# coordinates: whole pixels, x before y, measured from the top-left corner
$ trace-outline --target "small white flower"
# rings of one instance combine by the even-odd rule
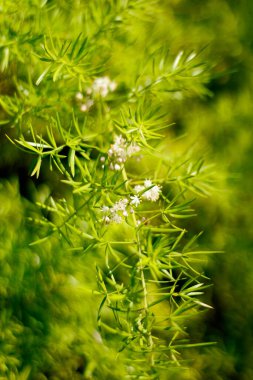
[[[122,223],[122,218],[119,214],[115,213],[114,213],[111,218],[112,222],[116,222],[114,223],[118,224]]]
[[[129,157],[136,153],[140,150],[140,147],[136,144],[127,142],[127,140],[120,135],[115,137],[114,142],[108,151],[108,155],[111,161],[112,161],[109,167],[113,170],[119,170],[122,168],[122,164],[124,164]]]
[[[103,219],[107,224],[111,222],[111,220],[108,216],[104,216]]]
[[[122,223],[123,219],[123,217],[127,217],[128,216],[128,212],[127,208],[129,204],[129,199],[125,198],[122,198],[111,207],[105,206],[102,207],[101,210],[104,214],[103,219],[106,223],[118,223],[116,224]]]
[[[141,191],[142,192],[144,193],[140,196],[144,199],[147,200],[154,202],[158,200],[160,196],[161,188],[159,185],[153,185],[152,181],[150,180],[145,180],[144,182],[144,186],[140,185],[135,186],[134,190],[138,195]],[[149,189],[147,191],[143,192],[145,189]],[[154,187],[151,187],[152,186]]]
[[[114,167],[115,170],[118,171],[121,169],[121,168],[119,164],[115,164]]]
[[[102,212],[105,213],[106,213],[110,210],[108,206],[102,206]]]
[[[80,105],[80,109],[82,112],[86,112],[87,111],[93,106],[94,102],[92,99],[87,99],[86,103],[84,103]]]
[[[140,147],[135,143],[131,143],[129,147],[127,149],[127,154],[129,157],[140,151]]]
[[[159,198],[161,190],[160,186],[156,185],[147,191],[143,193],[142,197],[147,200],[154,202],[156,202]]]
[[[130,204],[136,207],[138,207],[138,205],[139,205],[141,201],[139,197],[136,195],[132,196],[130,196],[131,200]]]
[[[117,86],[117,85],[115,81],[111,81],[109,77],[107,76],[103,76],[105,77],[100,77],[95,79],[93,83],[91,88],[89,88],[86,90],[87,94],[91,95],[92,94],[96,96],[97,95],[102,95],[100,96],[105,97],[107,96],[109,92],[114,92]]]
[[[77,92],[75,96],[77,100],[82,100],[83,98],[83,94],[81,92]]]
[[[112,144],[110,149],[108,151],[108,155],[113,159],[118,162],[125,162],[126,160],[126,140],[120,135],[121,136],[117,136],[116,135],[114,144]]]
[[[146,188],[148,188],[152,186],[153,185],[151,180],[146,179],[144,182],[145,189]]]
[[[124,199],[122,199],[115,203],[113,207],[112,206],[113,211],[125,211],[126,207],[128,203],[128,201],[125,197]]]
[[[87,105],[85,104],[81,104],[80,108],[81,112],[86,112],[88,109]]]
[[[109,84],[109,89],[111,92],[115,91],[117,87],[117,83],[115,81],[111,81]]]
[[[87,107],[90,108],[93,106],[94,102],[92,99],[88,99],[86,103]]]
[[[145,188],[144,186],[140,185],[136,185],[134,188],[134,192],[138,194],[138,193],[142,192]]]

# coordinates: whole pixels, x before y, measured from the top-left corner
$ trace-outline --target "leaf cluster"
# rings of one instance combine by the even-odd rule
[[[28,212],[24,229],[29,231],[21,241],[26,248],[27,264],[21,267],[27,278],[27,288],[32,292],[31,276],[39,290],[21,302],[34,302],[35,314],[31,317],[26,306],[27,316],[17,317],[23,340],[26,317],[31,339],[38,327],[38,339],[26,348],[34,352],[29,369],[21,347],[19,360],[9,361],[7,353],[5,367],[1,369],[4,374],[22,373],[28,378],[38,373],[58,371],[58,379],[74,375],[72,370],[65,376],[58,365],[61,345],[70,361],[69,368],[73,366],[72,360],[77,356],[82,363],[79,369],[85,378],[167,379],[167,369],[185,364],[182,353],[185,349],[201,346],[203,342],[190,342],[187,330],[189,321],[210,307],[202,298],[208,283],[202,264],[206,251],[197,249],[197,235],[188,234],[184,219],[195,217],[192,194],[197,197],[207,196],[212,188],[213,175],[202,159],[195,159],[191,151],[181,152],[181,157],[174,157],[167,147],[174,142],[171,133],[172,124],[168,110],[168,101],[172,101],[176,95],[187,93],[189,97],[209,95],[205,85],[209,78],[206,63],[201,62],[201,56],[192,52],[180,51],[174,56],[152,39],[142,54],[133,38],[140,28],[147,38],[159,19],[150,17],[155,2],[133,1],[88,1],[84,3],[76,1],[26,1],[22,13],[22,21],[17,22],[18,4],[8,3],[9,24],[1,20],[4,31],[0,53],[1,71],[11,79],[0,98],[3,116],[0,124],[5,124],[9,141],[32,158],[30,175],[34,177],[35,186],[52,172],[58,184],[54,194],[49,182],[48,189]],[[135,62],[129,65],[126,78],[121,65],[121,57],[115,61],[114,56],[117,49],[130,49],[129,62],[137,55]],[[117,214],[119,223],[109,223],[103,213],[105,209]],[[145,193],[156,189],[159,193],[152,199],[145,199]],[[34,253],[38,256],[36,269],[30,264]],[[118,148],[115,142],[119,136],[125,147]],[[52,323],[45,313],[39,314],[44,307],[53,319]],[[15,334],[14,347],[19,345],[19,335]],[[24,286],[26,280],[21,276],[18,286]],[[138,193],[136,189],[146,182],[147,186]],[[75,297],[64,287],[65,282],[69,285]],[[122,199],[127,204],[128,210],[122,210]],[[54,347],[54,340],[60,336],[60,343]],[[80,340],[75,333],[76,325],[80,331]],[[109,153],[118,149],[119,157]],[[123,149],[131,149],[135,152],[130,154]],[[132,20],[140,20],[137,27]],[[137,197],[139,204],[131,203]],[[68,333],[64,344],[64,331]],[[40,338],[43,346],[38,349]],[[40,352],[44,358],[38,360]],[[39,275],[39,282],[33,277]],[[13,322],[10,317],[10,331]]]

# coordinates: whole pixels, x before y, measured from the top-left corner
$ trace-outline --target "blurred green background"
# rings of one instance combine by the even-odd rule
[[[253,307],[252,299],[253,285],[253,232],[252,221],[253,199],[252,195],[253,181],[253,128],[252,88],[253,31],[252,27],[253,3],[248,1],[174,1],[172,7],[168,4],[175,23],[174,40],[193,41],[201,46],[206,43],[210,61],[213,65],[213,74],[208,86],[212,94],[210,98],[196,101],[189,100],[181,101],[179,107],[174,110],[177,126],[195,141],[206,148],[209,156],[216,164],[217,180],[220,191],[200,203],[198,209],[199,214],[197,230],[204,229],[201,243],[205,246],[211,243],[213,248],[224,250],[224,254],[216,255],[208,262],[207,271],[213,282],[211,298],[214,311],[206,316],[204,331],[205,340],[213,339],[218,342],[217,348],[203,358],[207,366],[202,373],[203,379],[238,379],[249,380],[253,378],[253,359],[252,355],[253,339],[252,333]]]
[[[198,201],[196,208],[199,216],[190,224],[192,231],[204,231],[199,242],[200,246],[225,252],[211,256],[206,266],[206,272],[214,284],[208,295],[214,310],[205,314],[191,330],[203,341],[217,341],[216,347],[196,354],[194,375],[189,373],[187,379],[224,380],[253,380],[253,231],[252,222],[253,200],[253,148],[253,109],[252,105],[253,73],[253,2],[245,0],[164,0],[148,7],[154,7],[154,20],[148,24],[150,29],[142,34],[142,26],[132,30],[133,35],[139,35],[140,53],[132,54],[127,63],[122,52],[125,44],[118,40],[119,50],[113,52],[115,63],[114,71],[120,76],[119,67],[123,70],[122,79],[129,76],[131,63],[144,51],[147,35],[153,34],[154,43],[168,46],[171,56],[176,56],[180,50],[202,52],[203,59],[208,64],[210,75],[206,88],[208,95],[190,94],[186,91],[177,91],[166,98],[165,107],[175,125],[170,132],[175,137],[185,135],[175,144],[174,151],[194,145],[214,164],[217,175],[216,189],[211,196]],[[0,372],[5,380],[6,369],[15,376],[16,369],[20,367],[20,379],[27,377],[32,363],[33,379],[68,379],[83,378],[81,374],[88,357],[92,364],[92,358],[102,356],[96,378],[120,378],[121,367],[112,369],[115,377],[110,377],[110,353],[101,351],[89,343],[90,327],[94,318],[92,311],[93,299],[86,294],[85,283],[96,280],[85,269],[86,262],[77,257],[73,263],[58,246],[55,253],[54,244],[59,244],[51,240],[46,248],[27,247],[27,241],[36,240],[36,231],[25,222],[26,215],[34,211],[30,201],[35,201],[47,196],[52,190],[57,193],[57,182],[52,174],[42,171],[42,178],[35,183],[29,176],[30,160],[6,139],[5,133],[15,134],[8,124],[1,129],[0,192],[0,291],[1,301]],[[8,86],[9,79],[3,71],[0,75],[1,94],[13,91]],[[89,325],[89,332],[79,328],[85,324]],[[71,4],[55,2],[68,9]],[[1,13],[7,3],[2,2]],[[1,110],[1,117],[5,120],[5,113]],[[1,24],[8,22],[6,18]],[[85,297],[85,305],[81,306]]]

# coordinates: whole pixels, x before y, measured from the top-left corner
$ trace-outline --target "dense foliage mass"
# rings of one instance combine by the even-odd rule
[[[252,236],[249,224],[252,181],[249,174],[252,165],[250,151],[252,134],[249,84],[252,79],[249,69],[252,58],[252,42],[249,38],[251,10],[244,1],[236,5],[230,0],[195,1],[91,0],[83,1],[43,0],[5,1],[0,2],[0,50],[1,160],[0,217],[1,221],[0,276],[1,311],[0,372],[2,379],[208,379],[249,379],[252,374],[250,348],[249,321],[243,317],[246,311],[250,318],[253,311],[247,299],[250,295],[252,274],[247,270]],[[212,249],[225,251],[207,261]],[[209,276],[215,284],[211,290]]]

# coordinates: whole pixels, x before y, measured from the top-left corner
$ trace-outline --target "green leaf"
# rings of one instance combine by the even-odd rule
[[[39,85],[46,76],[50,70],[52,66],[51,63],[42,73],[39,77],[36,82],[36,85],[39,86]]]
[[[69,151],[68,158],[68,162],[71,172],[72,176],[75,177],[75,155],[76,153],[74,149],[70,149]]]
[[[42,165],[42,159],[41,155],[39,156],[38,157],[38,158],[33,170],[31,174],[31,176],[36,175],[36,178],[38,178],[40,173],[41,163]]]

